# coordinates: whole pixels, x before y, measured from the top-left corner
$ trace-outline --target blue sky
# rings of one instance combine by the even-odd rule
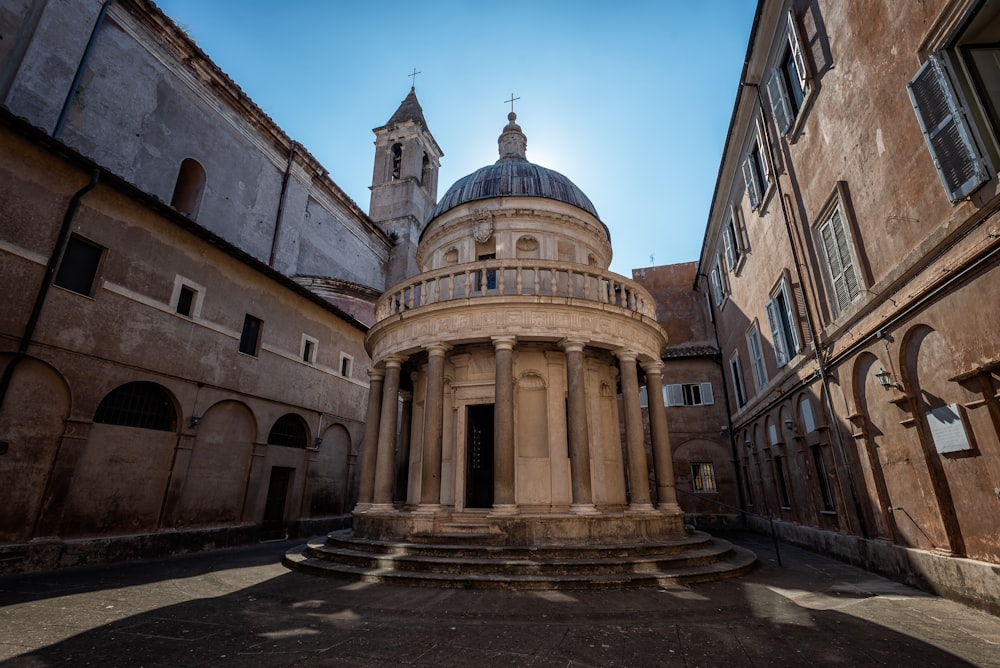
[[[277,3],[272,0],[157,0],[159,5],[265,112],[323,163],[333,179],[367,212],[374,154],[372,128],[384,125],[410,89],[409,72],[417,68],[416,91],[430,129],[445,154],[439,178],[439,197],[457,179],[497,159],[496,139],[506,121],[511,93],[520,98],[513,108],[528,139],[528,160],[565,174],[587,193],[612,235],[614,271],[630,276],[632,268],[697,260],[756,4],[756,0],[587,2],[579,0],[514,0],[502,3],[311,0]]]

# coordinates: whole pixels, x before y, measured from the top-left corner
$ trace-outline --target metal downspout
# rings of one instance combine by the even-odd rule
[[[287,195],[288,185],[291,170],[296,152],[299,145],[296,141],[292,141],[289,152],[285,171],[283,175],[281,190],[275,222],[268,265],[273,268],[275,261],[280,232]]]
[[[87,63],[92,52],[96,39],[112,0],[104,0],[100,11],[81,59],[52,134],[52,138],[58,138],[68,117],[69,110],[75,97]]]
[[[1,413],[16,368],[26,357],[53,279],[62,257],[76,211],[82,198],[98,184],[100,169],[93,171],[89,182],[72,196],[64,216],[55,245],[51,254],[29,318],[14,357],[5,368],[0,379],[0,411]]]

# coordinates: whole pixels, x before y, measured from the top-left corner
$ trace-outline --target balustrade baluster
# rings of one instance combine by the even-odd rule
[[[465,272],[465,297],[467,298],[471,297],[472,290],[471,281],[471,271],[467,270]]]
[[[515,287],[517,296],[521,296],[523,293],[523,277],[522,273],[523,269],[519,264],[516,268],[516,283]]]
[[[536,265],[532,267],[534,283],[534,293],[539,296],[540,293],[540,278],[541,268]]]
[[[495,270],[498,274],[498,286],[499,294],[501,295],[505,294],[505,284],[506,270],[504,267],[500,267]]]
[[[448,298],[449,301],[454,299],[455,285],[455,274],[453,273],[448,276],[449,293]]]

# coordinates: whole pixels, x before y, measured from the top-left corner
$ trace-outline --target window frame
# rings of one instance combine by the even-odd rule
[[[303,363],[313,365],[316,363],[316,359],[318,348],[318,340],[304,333],[301,336],[299,358]]]
[[[353,372],[354,360],[353,356],[341,351],[339,359],[338,371],[341,377],[348,378],[352,377]]]
[[[205,288],[199,284],[179,274],[175,275],[173,287],[170,300],[170,306],[174,313],[183,317],[192,319],[196,319],[200,317],[205,293]],[[181,294],[185,288],[193,292],[193,296],[189,313],[183,313],[179,310]]]
[[[718,493],[718,488],[717,481],[714,469],[714,463],[710,462],[690,462],[692,492],[698,494],[707,494]]]
[[[867,286],[858,258],[862,256],[856,247],[853,221],[849,216],[849,210],[846,206],[845,185],[839,181],[833,193],[817,218],[813,230],[814,238],[817,249],[817,258],[822,266],[821,270],[828,293],[828,301],[834,319],[848,311],[859,301]],[[837,251],[837,262],[842,266],[836,277],[830,255],[830,248],[823,231],[838,216],[843,239],[834,238]],[[838,290],[838,275],[843,277],[847,297],[847,301],[843,303]],[[843,265],[843,256],[845,250],[850,260],[850,273]],[[852,288],[849,279],[852,275],[854,280],[856,293],[852,295]]]
[[[795,309],[791,298],[793,293],[787,276],[783,274],[770,294],[771,299],[766,303],[766,309],[777,366],[782,367],[791,362],[801,351],[801,339],[798,329],[798,315]],[[784,306],[779,302],[784,299]]]
[[[747,247],[740,208],[735,205],[731,205],[730,212],[723,225],[722,234],[726,260],[730,271],[737,274],[746,261]]]
[[[760,118],[754,121],[754,133],[750,143],[743,157],[742,168],[746,193],[751,206],[751,210],[756,211],[759,215],[763,215],[765,207],[775,189],[775,177],[765,130]]]
[[[722,271],[723,261],[722,256],[716,255],[709,275],[712,294],[716,307],[722,307],[729,295],[728,285],[726,281],[725,272]]]
[[[58,268],[52,279],[52,285],[85,297],[92,298],[100,281],[107,252],[107,248],[81,235],[73,233],[68,238],[61,254]],[[83,292],[74,285],[79,281],[79,276],[70,276],[64,273],[64,267],[67,271],[79,271],[80,267],[67,267],[67,256],[71,254],[70,263],[83,258],[76,256],[76,249],[77,245],[97,251],[97,258],[92,267],[88,266],[86,270],[89,274],[87,290]]]
[[[663,385],[664,405],[668,407],[689,406],[701,406],[714,405],[714,390],[711,382],[698,382],[696,383],[685,383],[667,384]],[[699,402],[694,402],[694,392],[697,388]]]
[[[766,369],[763,356],[763,351],[758,323],[755,319],[746,332],[746,337],[748,349],[751,358],[753,374],[756,382],[758,393],[766,387],[768,380]]]
[[[739,351],[734,351],[729,361],[735,402],[738,408],[744,407],[747,403],[747,397],[740,360]]]
[[[263,329],[263,320],[246,312],[240,338],[238,351],[242,354],[257,358],[260,353]],[[257,323],[255,338],[251,347],[249,338],[250,333],[249,326],[254,322]],[[249,351],[252,347],[253,352]]]
[[[811,104],[814,92],[812,65],[807,56],[806,42],[802,38],[799,22],[795,16],[794,11],[790,9],[786,17],[785,30],[786,41],[777,52],[766,87],[771,106],[772,114],[780,137],[786,137],[791,142],[795,142],[801,131],[807,109]],[[797,83],[802,94],[802,101],[793,107],[791,101],[792,96],[787,86],[792,82],[787,76],[787,65],[790,61],[794,67],[797,77]]]

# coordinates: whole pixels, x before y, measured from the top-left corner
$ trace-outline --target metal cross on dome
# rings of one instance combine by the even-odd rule
[[[509,103],[511,106],[511,113],[513,113],[513,102],[520,99],[520,97],[515,97],[513,93],[511,93],[511,98],[508,100],[504,101],[504,103]]]
[[[416,70],[415,66],[412,73],[408,75],[412,78],[411,87],[415,87],[415,79],[417,75],[423,73],[421,72]]]

